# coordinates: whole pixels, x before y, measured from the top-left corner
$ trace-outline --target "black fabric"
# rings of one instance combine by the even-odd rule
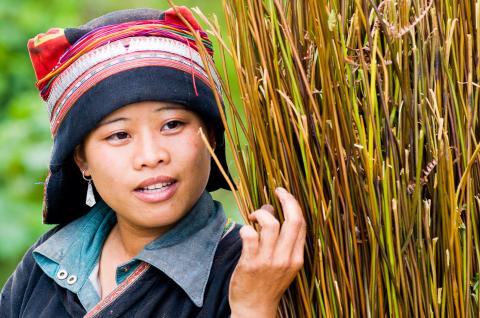
[[[77,41],[83,36],[89,32],[99,27],[126,22],[132,21],[153,20],[158,20],[162,19],[163,15],[163,11],[147,8],[140,8],[134,9],[121,10],[109,13],[94,19],[79,27],[67,28],[64,31],[66,37],[71,45]]]
[[[219,244],[213,263],[204,298],[204,305],[200,308],[195,306],[184,291],[163,273],[153,267],[149,269],[119,297],[94,317],[100,318],[130,317],[135,318],[157,317],[166,318],[218,318],[229,317],[230,311],[228,300],[228,287],[232,273],[238,261],[241,251],[241,241],[238,224]],[[0,300],[0,318],[50,318],[83,317],[86,313],[75,294],[60,287],[37,266],[32,256],[32,250],[53,234],[56,228],[45,235],[28,251],[19,265],[2,290]]]
[[[50,165],[51,174],[46,184],[46,190],[45,197],[43,222],[47,224],[66,224],[87,213],[91,208],[85,204],[85,200],[88,183],[83,179],[80,171],[73,159],[73,154],[67,159],[63,165]],[[63,212],[68,210],[68,213]],[[47,208],[49,212],[47,214]]]

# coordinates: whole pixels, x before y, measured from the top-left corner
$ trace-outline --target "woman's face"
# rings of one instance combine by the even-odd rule
[[[102,198],[117,214],[118,222],[137,230],[147,230],[159,235],[166,231],[185,215],[199,198],[206,186],[210,172],[211,157],[201,138],[199,130],[207,131],[204,123],[198,115],[177,104],[153,101],[147,101],[128,105],[110,114],[88,135],[83,144],[82,150],[76,150],[75,159],[80,168],[86,170],[84,174],[92,177],[94,185]],[[211,144],[213,138],[210,133]]]

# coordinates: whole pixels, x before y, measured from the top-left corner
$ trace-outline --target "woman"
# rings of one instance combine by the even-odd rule
[[[44,221],[58,226],[41,237],[27,253],[2,291],[0,309],[1,317],[226,317],[274,317],[280,298],[302,265],[305,236],[305,224],[298,203],[286,190],[279,188],[276,193],[281,202],[286,220],[281,228],[273,215],[273,207],[266,205],[251,214],[251,220],[259,224],[259,233],[251,226],[241,227],[226,219],[220,204],[206,192],[228,187],[200,136],[203,132],[226,170],[224,131],[215,100],[214,89],[221,95],[219,80],[214,73],[212,87],[189,26],[199,33],[208,52],[213,55],[209,39],[187,9],[182,7],[163,11],[144,9],[117,11],[95,19],[78,28],[54,29],[29,41],[28,46],[42,98],[47,102],[54,141],[49,175],[45,184]]]

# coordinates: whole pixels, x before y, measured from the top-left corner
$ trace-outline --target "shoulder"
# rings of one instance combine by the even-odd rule
[[[240,257],[242,248],[242,241],[239,232],[241,225],[235,223],[230,230],[224,233],[218,245],[213,262],[203,304],[198,317],[229,317],[230,311],[228,297],[229,285],[231,277]]]
[[[45,233],[29,248],[18,265],[16,269],[12,275],[9,280],[12,280],[12,278],[15,278],[15,282],[22,281],[23,276],[28,275],[32,271],[36,264],[33,256],[33,252],[35,249],[46,241],[62,227],[60,226],[56,226]]]
[[[66,225],[57,225],[55,226],[40,236],[36,242],[31,246],[29,250],[33,250],[32,251],[37,247],[43,243],[47,240],[57,232],[65,226]]]
[[[60,229],[59,225],[44,234],[29,248],[15,270],[6,283],[1,291],[0,306],[0,312],[5,313],[11,313],[6,317],[16,317],[23,307],[24,301],[35,287],[43,273],[36,263],[33,257],[33,253],[34,249],[50,238],[55,233]]]
[[[42,235],[27,251],[24,255],[15,272],[14,273],[20,270],[25,270],[28,268],[32,267],[35,263],[34,259],[33,258],[33,252],[35,249],[46,241],[54,234],[60,230],[62,226],[55,226],[55,227],[51,229]]]
[[[228,281],[236,266],[240,257],[242,249],[242,241],[239,232],[242,225],[235,224],[230,231],[223,236],[219,243],[214,257],[210,275],[212,279],[219,279],[223,281],[223,282]]]
[[[215,259],[219,258],[223,260],[224,258],[228,259],[235,260],[235,264],[237,262],[241,252],[242,246],[242,241],[239,233],[242,225],[238,224],[234,222],[230,227],[226,226],[226,228],[219,243],[215,257]]]

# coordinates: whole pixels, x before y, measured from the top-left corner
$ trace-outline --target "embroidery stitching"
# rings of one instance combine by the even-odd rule
[[[92,318],[99,314],[103,310],[106,308],[115,300],[120,296],[136,281],[150,268],[150,264],[142,262],[134,272],[121,284],[110,293],[106,298],[101,301],[90,311],[82,318]]]

